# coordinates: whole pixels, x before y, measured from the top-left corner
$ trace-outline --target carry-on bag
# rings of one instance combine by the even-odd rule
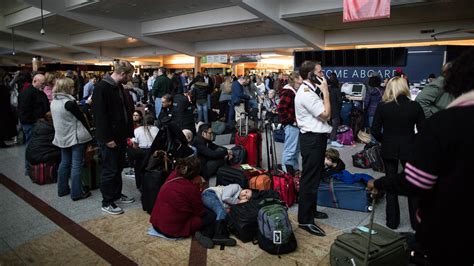
[[[267,174],[263,174],[255,176],[249,179],[249,187],[250,189],[263,190],[270,190],[272,187],[272,182],[270,178]]]
[[[30,164],[29,167],[29,171],[28,173],[30,178],[33,182],[38,184],[41,185],[53,183],[57,182],[57,178],[58,172],[57,174],[59,164],[55,162],[50,162],[46,163],[42,163],[34,165]]]
[[[260,248],[271,254],[277,255],[289,253],[297,249],[297,243],[287,211],[287,207],[283,205],[283,202],[273,199],[267,199],[260,202],[264,206],[259,210],[258,217],[258,231],[257,235],[258,239],[258,244]]]
[[[229,212],[226,218],[228,224],[228,228],[230,232],[243,242],[247,242],[255,240],[257,238],[258,224],[257,219],[260,206],[258,201],[254,200],[250,200],[250,201],[243,203],[230,206]]]
[[[321,206],[365,212],[371,211],[372,207],[370,201],[369,193],[367,192],[365,184],[361,182],[357,182],[353,184],[346,184],[340,181],[333,178],[329,178],[329,182],[321,182],[318,189],[317,204]]]
[[[347,266],[359,265],[382,266],[401,266],[408,265],[409,261],[409,255],[407,252],[407,243],[405,238],[398,233],[373,222],[374,218],[375,208],[371,214],[369,225],[356,227],[350,232],[339,235],[331,246],[330,251],[330,264],[334,266],[336,265]],[[375,199],[373,199],[371,204],[375,206]]]
[[[248,178],[246,174],[241,170],[233,167],[227,166],[223,166],[218,169],[217,174],[216,185],[221,185],[225,186],[231,184],[239,184],[243,190],[248,188]]]
[[[245,116],[245,133],[243,133],[242,124],[242,118],[240,119],[238,132],[235,135],[235,145],[242,145],[245,149],[247,153],[247,163],[252,166],[257,167],[261,167],[262,153],[262,135],[258,132],[249,132],[248,123],[248,117],[246,113],[243,113],[242,116]]]
[[[285,203],[287,207],[291,207],[296,199],[296,192],[293,175],[289,173],[286,173],[277,169],[277,159],[276,152],[275,141],[273,137],[273,133],[270,129],[270,138],[267,134],[267,139],[269,139],[270,144],[267,150],[269,150],[268,156],[271,157],[271,163],[272,169],[270,172],[272,176],[273,190],[277,192],[280,196],[280,199]],[[265,132],[268,132],[267,128]]]

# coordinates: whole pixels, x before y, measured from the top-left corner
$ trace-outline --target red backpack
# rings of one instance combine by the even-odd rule
[[[273,182],[273,190],[277,192],[279,195],[281,200],[284,201],[287,206],[287,207],[291,207],[295,201],[296,197],[294,180],[292,175],[288,173],[280,172],[279,173],[272,176]]]

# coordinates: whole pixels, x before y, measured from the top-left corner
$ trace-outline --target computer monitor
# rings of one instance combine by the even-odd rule
[[[353,85],[352,88],[352,95],[360,95],[362,94],[363,86],[361,85]]]

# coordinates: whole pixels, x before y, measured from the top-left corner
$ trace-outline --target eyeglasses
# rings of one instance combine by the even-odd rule
[[[210,135],[214,135],[214,132],[210,131],[212,132],[205,132]]]

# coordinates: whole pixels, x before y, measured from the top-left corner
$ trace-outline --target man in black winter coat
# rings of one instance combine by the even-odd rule
[[[181,94],[175,94],[173,101],[173,115],[175,123],[182,129],[187,129],[191,131],[195,135],[196,131],[195,127],[193,109],[194,111],[194,106],[185,95]]]
[[[207,181],[211,177],[216,174],[217,170],[224,165],[227,159],[232,159],[232,151],[225,148],[217,145],[212,142],[213,136],[212,128],[207,124],[202,124],[198,131],[198,135],[194,138],[193,145],[197,149],[198,157],[201,162],[201,174]]]
[[[135,68],[127,61],[120,61],[115,63],[114,68],[114,72],[96,84],[92,98],[93,105],[92,108],[96,130],[96,138],[100,148],[102,159],[102,172],[100,190],[103,196],[102,205],[102,210],[110,214],[122,214],[123,210],[114,203],[131,203],[135,200],[122,194],[122,172],[125,163],[126,141],[128,137],[133,137],[133,130],[132,113],[126,93],[121,85],[130,81]]]
[[[18,107],[19,119],[24,133],[26,146],[29,143],[34,125],[38,119],[43,118],[46,113],[50,110],[49,103],[46,95],[42,90],[45,85],[45,78],[43,74],[38,74],[33,77],[32,85],[19,94],[18,99]],[[28,172],[29,164],[25,157],[25,165],[26,175]]]

